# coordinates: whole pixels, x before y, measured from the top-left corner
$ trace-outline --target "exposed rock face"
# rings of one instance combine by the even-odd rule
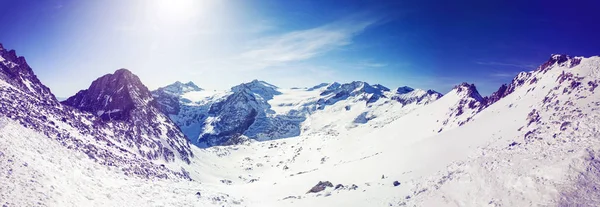
[[[459,97],[461,97],[459,104],[457,107],[457,111],[456,116],[460,115],[467,109],[480,111],[487,106],[486,101],[479,93],[474,84],[471,84],[464,82],[454,87],[453,91],[457,93]]]
[[[113,74],[107,74],[92,82],[88,89],[80,91],[75,95],[62,102],[65,105],[73,107],[96,115],[106,122],[110,122],[114,124],[115,128],[123,130],[116,133],[128,137],[136,138],[133,144],[139,147],[138,153],[148,158],[155,159],[162,157],[168,161],[174,161],[176,156],[187,162],[192,155],[187,138],[180,131],[177,126],[156,107],[156,103],[147,87],[143,85],[138,77],[125,69],[119,69]]]
[[[332,183],[329,181],[319,181],[319,183],[309,190],[307,193],[316,193],[320,192],[324,190],[328,187],[334,187]]]
[[[0,116],[6,117],[15,121],[28,128],[36,130],[55,140],[67,148],[85,153],[91,159],[103,165],[112,166],[118,166],[125,174],[148,178],[158,178],[187,177],[183,174],[154,164],[147,159],[163,159],[174,161],[175,154],[160,147],[155,142],[148,142],[149,134],[143,134],[127,124],[121,122],[107,123],[95,115],[71,107],[67,107],[59,103],[49,89],[40,82],[22,57],[17,57],[14,51],[8,52],[0,46],[0,106]],[[182,151],[178,154],[183,160],[190,159],[189,146],[182,146],[174,152]]]
[[[337,102],[337,101],[346,99],[351,96],[362,96],[362,100],[366,100],[368,105],[368,103],[372,103],[378,100],[382,97],[386,97],[384,93],[391,90],[379,84],[371,85],[365,82],[359,81],[352,81],[354,82],[344,84],[334,83],[327,87],[320,95],[325,97],[318,101],[322,108],[326,105],[330,105]],[[335,94],[332,96],[326,96],[331,94]]]
[[[113,74],[108,74],[103,76],[92,82],[89,88],[81,91],[61,103],[95,114],[105,120],[114,120],[127,121],[131,116],[131,112],[138,108],[151,105],[152,97],[149,91],[141,82],[139,78],[126,69],[119,69]]]
[[[262,81],[254,80],[254,81],[236,86],[231,89],[232,93],[226,98],[211,105],[208,114],[207,120],[204,124],[204,132],[200,134],[199,141],[202,146],[211,146],[232,143],[228,140],[240,140],[240,136],[244,135],[256,139],[269,139],[269,137],[285,137],[299,134],[299,127],[293,127],[295,124],[279,118],[276,116],[268,116],[271,114],[270,105],[266,102],[274,97],[273,96],[281,94],[277,89],[277,87]],[[268,136],[260,134],[268,131],[274,134]],[[278,128],[283,125],[288,126],[293,126],[290,128]]]
[[[563,67],[565,66],[571,68],[576,66],[580,64],[582,57],[572,57],[567,55],[561,54],[553,54],[548,61],[543,64],[539,67],[538,67],[537,71],[540,71],[544,73],[548,70],[552,68],[557,66],[559,67]]]
[[[24,57],[20,56],[17,56],[15,50],[6,50],[1,43],[0,46],[0,79],[1,79],[13,86],[28,94],[35,96],[43,100],[56,101],[56,99],[49,89],[44,85],[40,81],[27,63]]]
[[[549,59],[549,60],[537,68],[537,70],[529,72],[520,72],[508,85],[504,84],[495,92],[493,92],[490,96],[486,97],[486,104],[490,105],[505,97],[514,92],[515,89],[527,83],[532,84],[536,83],[539,79],[536,77],[532,77],[535,72],[539,72],[544,73],[551,69],[555,67],[561,67],[566,66],[570,68],[574,67],[580,64],[582,57],[573,57],[566,55],[561,55],[553,54]]]
[[[420,104],[427,104],[432,102],[442,97],[443,95],[433,90],[428,90],[414,89],[408,86],[404,86],[398,88],[395,95],[390,98],[395,100],[405,105],[413,103]]]
[[[402,86],[404,87],[400,87],[396,90],[397,92],[397,94],[404,94],[414,91],[414,89],[410,87],[406,86]]]
[[[180,96],[188,92],[197,91],[202,91],[204,90],[192,82],[184,83],[178,81],[174,83],[157,89],[151,92],[154,98],[157,102],[159,109],[168,115],[178,114],[181,109],[180,102],[189,102],[189,100],[185,100]]]
[[[476,88],[474,84],[471,84],[464,82],[454,87],[454,89],[460,96],[472,98],[476,101],[483,103],[485,103],[485,99],[480,95]]]
[[[468,122],[478,113],[487,107],[486,99],[481,96],[477,90],[474,84],[464,82],[452,88],[454,89],[447,94],[443,97],[451,96],[456,98],[450,107],[450,110],[447,114],[446,119],[442,122],[444,126],[437,132],[443,132],[444,127],[451,126],[460,126]]]

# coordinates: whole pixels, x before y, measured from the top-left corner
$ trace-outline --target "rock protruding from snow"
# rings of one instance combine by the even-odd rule
[[[472,120],[473,117],[487,106],[486,99],[481,96],[477,90],[474,84],[464,82],[454,87],[455,88],[448,93],[443,97],[449,100],[444,101],[449,104],[450,110],[447,114],[447,118],[442,122],[443,124],[442,128],[437,132],[441,132],[444,128],[460,126]]]
[[[319,181],[318,183],[307,192],[307,194],[310,193],[316,193],[320,192],[324,190],[328,187],[334,188],[332,187],[334,187],[332,183],[329,181]]]
[[[406,86],[402,86],[404,87],[400,87],[396,90],[397,94],[404,94],[409,93],[413,91],[414,91],[414,89],[410,87]]]
[[[439,99],[443,96],[442,94],[433,90],[428,90],[414,89],[407,86],[397,88],[396,93],[391,98],[405,105],[413,103],[420,104],[427,104]]]
[[[56,99],[51,92],[49,88],[42,84],[33,71],[27,63],[24,57],[17,55],[15,50],[7,50],[0,44],[0,80],[4,81],[13,86],[18,88],[22,91],[34,96],[40,98],[40,100],[50,100],[55,101]]]
[[[461,97],[467,98],[471,98],[478,102],[485,103],[485,99],[480,95],[474,84],[471,84],[464,82],[454,87],[453,90],[454,91]]]
[[[555,67],[563,67],[572,68],[580,64],[582,60],[582,57],[573,57],[566,55],[553,54],[548,60],[537,68],[537,70],[528,72],[520,72],[508,85],[504,84],[500,86],[498,90],[494,92],[489,96],[485,98],[487,105],[490,105],[507,96],[515,91],[519,87],[525,84],[534,84],[542,77],[536,77],[545,74],[549,70]]]
[[[580,64],[582,57],[572,57],[567,55],[561,54],[553,54],[548,61],[543,64],[539,67],[538,67],[537,71],[540,71],[544,73],[548,70],[554,67],[566,67],[571,68],[576,66]]]
[[[490,105],[505,97],[513,92],[517,88],[524,84],[525,82],[531,78],[532,74],[532,72],[521,72],[513,79],[511,83],[507,85],[503,84],[497,91],[493,92],[490,96],[486,97],[485,97],[487,106],[488,105]],[[530,84],[536,83],[537,79],[534,79],[529,81]]]

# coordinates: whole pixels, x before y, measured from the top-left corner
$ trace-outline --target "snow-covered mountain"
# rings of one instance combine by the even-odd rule
[[[171,88],[179,88],[180,82],[153,91],[154,96],[162,103],[161,109],[175,121],[188,137],[197,138],[198,146],[205,147],[221,145],[239,144],[249,139],[261,141],[292,137],[305,133],[310,133],[311,124],[305,121],[311,116],[338,110],[339,106],[344,107],[343,111],[349,111],[346,123],[350,125],[364,124],[378,116],[387,117],[387,122],[396,118],[402,114],[385,113],[378,110],[395,108],[399,109],[404,107],[412,109],[432,102],[440,98],[441,94],[431,90],[426,91],[404,87],[394,92],[382,85],[372,85],[359,81],[343,84],[336,83],[328,84],[322,84],[306,89],[297,88],[291,89],[282,89],[263,81],[254,80],[234,87],[229,91],[218,93],[207,93],[200,90],[192,90],[181,93],[172,93],[164,90]],[[199,98],[192,98],[199,92],[209,96]],[[338,121],[329,120],[325,125],[331,125]]]
[[[178,114],[180,110],[180,106],[179,102],[190,103],[191,101],[181,96],[184,94],[191,92],[199,92],[204,91],[192,82],[184,83],[178,81],[174,83],[164,87],[159,88],[156,90],[152,91],[152,95],[157,100],[158,106],[164,113],[169,115],[174,114]]]
[[[115,206],[157,205],[162,206],[598,206],[600,135],[600,94],[596,91],[600,81],[600,57],[589,58],[554,55],[534,71],[523,72],[490,96],[480,96],[474,84],[460,83],[443,96],[438,92],[402,87],[394,90],[361,82],[322,84],[309,88],[283,89],[261,81],[254,81],[236,86],[227,91],[213,91],[201,89],[193,84],[177,84],[150,93],[134,74],[124,70],[99,78],[87,89],[66,101],[72,107],[61,104],[35,76],[23,59],[2,48],[0,52],[0,161],[0,201],[7,206],[80,206],[84,205]],[[182,134],[163,134],[170,130],[178,131],[176,124],[186,134],[195,133],[195,143],[205,148],[181,144]],[[177,151],[179,147],[190,151],[187,160]],[[179,153],[171,158],[166,149]],[[152,148],[149,142],[167,149]],[[146,156],[153,151],[157,156]]]
[[[146,177],[186,177],[181,173],[165,168],[148,160],[161,160],[172,161],[176,159],[187,161],[192,155],[186,142],[172,149],[149,142],[145,139],[153,135],[131,131],[137,123],[126,124],[122,123],[108,123],[100,117],[98,112],[88,113],[60,104],[50,90],[39,81],[23,57],[17,57],[14,50],[9,51],[0,47],[1,70],[0,75],[0,114],[5,117],[58,141],[64,147],[84,153],[91,159],[105,166],[118,166],[124,173]],[[156,123],[169,123],[168,118],[164,117]],[[182,137],[180,132],[173,130],[172,132]],[[105,106],[118,107],[114,104]]]
[[[119,69],[113,74],[108,74],[103,76],[92,82],[89,88],[81,91],[61,103],[78,109],[82,111],[89,112],[99,117],[112,128],[119,129],[117,135],[136,139],[126,139],[128,145],[132,145],[136,147],[139,154],[150,159],[155,159],[162,158],[167,161],[173,161],[177,158],[188,162],[193,155],[190,149],[189,141],[173,122],[156,107],[157,104],[147,87],[143,85],[138,77],[126,69]]]

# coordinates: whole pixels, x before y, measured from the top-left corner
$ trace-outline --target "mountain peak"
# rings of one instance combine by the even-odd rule
[[[548,61],[547,61],[543,64],[537,69],[538,71],[545,72],[555,66],[555,65],[560,66],[566,66],[571,68],[576,66],[580,64],[582,57],[572,57],[568,55],[562,54],[552,54]]]
[[[121,68],[117,70],[113,73],[113,75],[118,76],[129,76],[133,75],[133,73],[127,69],[125,68]]]
[[[188,92],[197,91],[201,91],[205,90],[199,87],[191,81],[187,82],[188,83],[183,83],[179,81],[176,81],[176,82],[166,86],[162,87],[159,88],[154,91],[157,91],[167,93],[167,94],[177,96],[182,95]]]
[[[24,57],[17,55],[15,50],[7,50],[0,44],[0,80],[3,80],[9,84],[18,88],[25,92],[35,96],[46,97],[44,98],[56,100],[54,96],[46,86],[42,84],[33,71],[27,63]]]
[[[267,83],[267,82],[256,79],[252,80],[251,82],[245,83],[247,86],[254,86],[263,87],[267,87],[275,89],[279,88],[278,87],[269,83]]]
[[[384,92],[389,91],[390,89],[379,84],[371,85],[365,82],[361,81],[353,81],[349,83],[340,84],[336,82],[329,85],[320,95],[325,96],[331,94],[336,94],[330,98],[329,102],[334,102],[338,100],[345,99],[351,96],[361,96],[369,103],[377,101],[381,97],[385,97]]]
[[[443,95],[433,90],[428,90],[416,89],[406,86],[397,88],[396,93],[392,97],[392,99],[398,101],[404,105],[413,103],[420,104],[427,104],[432,102],[442,97]]]
[[[464,82],[457,85],[452,89],[460,96],[467,97],[469,97],[481,102],[484,102],[484,98],[480,95],[475,85],[474,84],[470,84],[466,82]]]
[[[126,69],[120,69],[111,74],[105,75],[93,81],[89,88],[81,91],[61,103],[86,111],[96,114],[105,120],[128,120],[131,111],[137,107],[146,106],[152,99],[150,92],[145,85],[143,85],[138,77]]]
[[[319,84],[307,89],[309,91],[311,91],[325,87],[331,84],[327,83],[322,83],[320,84]]]
[[[263,99],[267,100],[272,99],[274,95],[278,95],[282,93],[278,91],[278,87],[269,83],[255,79],[255,80],[252,81],[247,83],[243,83],[239,85],[235,86],[231,88],[231,91],[235,93],[250,93],[261,96]]]
[[[404,86],[400,87],[396,90],[397,94],[405,94],[413,91],[416,89],[407,86]]]

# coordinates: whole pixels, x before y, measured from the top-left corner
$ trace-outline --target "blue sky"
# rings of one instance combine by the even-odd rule
[[[152,89],[177,81],[193,81],[202,88],[223,89],[254,79],[261,79],[281,87],[310,86],[323,82],[362,80],[372,83],[379,83],[392,88],[406,85],[417,88],[432,89],[445,93],[458,83],[465,81],[475,83],[483,95],[489,94],[502,84],[510,81],[518,72],[533,70],[555,53],[583,56],[600,55],[600,14],[598,1],[432,1],[397,0],[393,1],[353,1],[247,0],[243,1],[211,0],[106,0],[90,1],[68,0],[0,0],[0,43],[26,58],[38,76],[57,96],[66,97],[88,86],[95,78],[120,68],[127,68],[137,74],[148,87]]]

